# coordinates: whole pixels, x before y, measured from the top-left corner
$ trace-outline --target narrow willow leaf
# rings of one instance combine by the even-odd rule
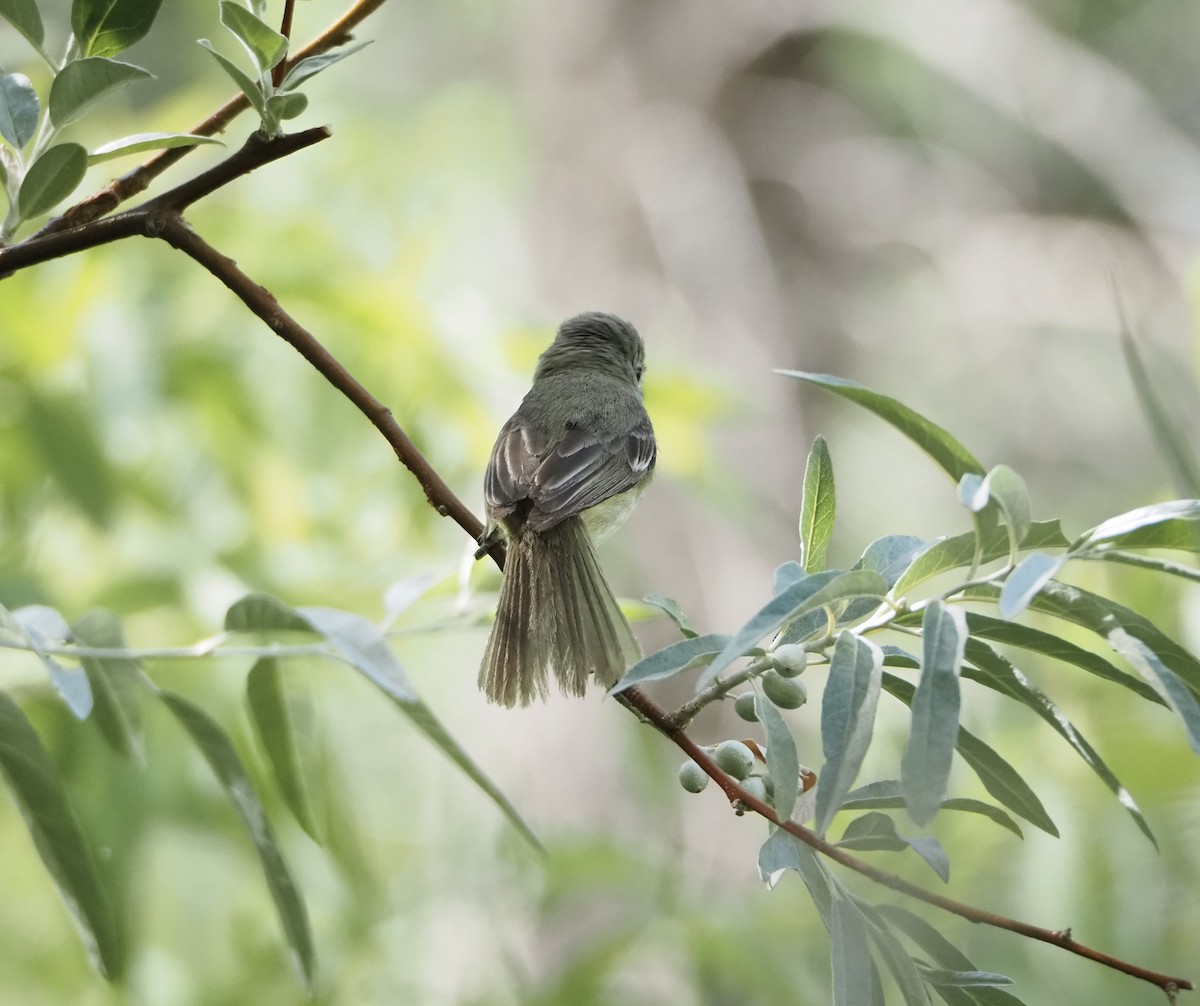
[[[197,43],[210,52],[246,97],[261,119],[265,120],[267,115],[266,99],[259,85],[231,60],[216,50],[210,41],[206,39],[200,39]]]
[[[322,842],[310,789],[307,783],[302,756],[303,745],[299,736],[293,708],[285,693],[282,675],[278,660],[268,657],[257,660],[248,674],[246,691],[252,722],[277,784],[289,809],[302,828],[318,843]]]
[[[616,695],[634,685],[667,678],[710,661],[727,646],[731,637],[721,634],[707,634],[686,638],[648,655],[628,670],[621,680],[609,690],[609,695]]]
[[[764,728],[767,744],[766,759],[768,773],[774,785],[772,803],[779,819],[785,821],[791,818],[800,790],[800,768],[794,740],[778,708],[761,693],[755,693],[755,711]]]
[[[120,755],[141,761],[144,753],[137,690],[141,664],[135,659],[127,656],[116,657],[82,657],[81,661],[94,697],[92,717],[109,746]],[[127,649],[120,622],[115,614],[106,610],[95,610],[76,620],[71,627],[72,638],[79,646],[119,650]]]
[[[825,388],[868,409],[893,426],[924,451],[957,483],[965,473],[985,473],[983,465],[960,443],[951,434],[893,398],[875,392],[852,381],[827,375],[781,370],[775,372]]]
[[[870,1006],[875,1000],[875,990],[872,986],[872,963],[866,927],[861,914],[848,898],[836,892],[832,901],[831,919],[832,998],[833,1006]]]
[[[821,721],[822,744],[825,763],[818,776],[814,829],[823,835],[854,782],[871,741],[882,673],[882,653],[873,643],[849,632],[839,634],[833,652],[822,702]]]
[[[1120,684],[1144,698],[1161,704],[1162,700],[1154,689],[1139,679],[1120,670],[1103,657],[1053,634],[1024,625],[974,612],[967,612],[968,630],[973,637],[1012,646],[1034,652],[1070,664],[1104,680]]]
[[[87,153],[84,147],[76,143],[60,143],[46,149],[30,167],[20,187],[18,198],[18,206],[23,219],[29,219],[48,212],[73,192],[82,180],[87,169]]]
[[[0,0],[0,16],[6,20],[34,46],[40,49],[44,42],[44,26],[35,0]]]
[[[0,74],[0,135],[16,150],[23,149],[37,130],[40,108],[36,92],[28,77],[21,73]]]
[[[856,570],[847,572],[831,571],[811,575],[783,591],[762,608],[735,634],[730,642],[703,674],[697,687],[702,688],[739,657],[744,655],[768,635],[788,622],[836,602],[867,596],[881,599],[887,592],[887,584],[880,575],[872,570]]]
[[[326,638],[348,663],[367,677],[387,694],[402,703],[417,703],[419,698],[407,675],[376,626],[363,616],[336,609],[320,607],[308,607],[295,610],[297,614],[306,621],[311,628]]]
[[[330,66],[360,51],[371,43],[370,39],[323,54],[301,59],[290,68],[279,89],[284,92],[293,90],[301,84]]]
[[[793,585],[806,578],[807,574],[800,563],[793,561],[788,561],[778,566],[775,572],[773,596],[777,596]]]
[[[1003,618],[1012,619],[1025,610],[1035,596],[1059,571],[1067,560],[1067,556],[1052,556],[1039,552],[1033,552],[1023,558],[1013,571],[1005,578],[999,598],[999,609]]]
[[[134,81],[154,77],[149,71],[132,64],[102,57],[90,57],[68,62],[55,77],[50,89],[48,107],[50,119],[57,128],[61,128],[81,117],[96,102],[123,89]]]
[[[918,555],[931,545],[928,541],[909,535],[890,535],[874,540],[867,548],[852,570],[869,569],[878,572],[890,589]],[[848,624],[870,615],[878,606],[878,602],[869,597],[850,602],[838,619],[839,624]]]
[[[1162,386],[1153,380],[1143,360],[1133,333],[1122,316],[1121,342],[1126,363],[1140,404],[1153,433],[1158,446],[1172,470],[1174,480],[1181,490],[1200,497],[1200,466],[1187,441],[1168,412],[1162,400]]]
[[[832,897],[831,879],[812,849],[781,828],[772,827],[768,838],[760,849],[758,863],[760,877],[769,888],[773,888],[786,870],[793,870],[800,875],[826,928],[830,925]]]
[[[922,670],[912,705],[912,720],[910,734],[901,763],[901,781],[908,813],[917,824],[924,825],[935,815],[944,798],[959,727],[960,696],[959,675],[967,634],[966,619],[961,609],[953,608],[935,599],[925,609],[923,621],[923,653]]]
[[[110,56],[119,53],[144,37],[150,30],[163,0],[72,0],[71,26],[83,56]]]
[[[1024,540],[1032,526],[1030,501],[1026,484],[1019,474],[1006,465],[997,465],[982,479],[978,474],[968,473],[961,478],[958,487],[959,500],[972,512],[979,513],[990,503],[995,503],[1004,517],[1006,525],[1011,529],[1013,541],[1019,546]]]
[[[110,904],[78,820],[70,804],[66,788],[56,765],[22,711],[6,692],[0,691],[0,768],[42,860],[62,896],[95,968],[108,979],[118,979],[123,969],[124,957]]]
[[[306,906],[256,792],[227,734],[204,710],[179,695],[162,691],[162,701],[188,733],[208,763],[243,822],[258,854],[266,882],[277,911],[284,934],[301,977],[309,990],[313,986],[316,961]]]
[[[1194,524],[1200,520],[1200,499],[1182,499],[1141,507],[1120,515],[1110,518],[1091,530],[1084,532],[1070,547],[1071,552],[1093,548],[1101,544],[1126,547],[1129,540],[1137,541],[1136,532],[1166,523],[1178,522]]]
[[[651,594],[642,599],[647,603],[662,610],[675,624],[684,638],[693,638],[699,635],[693,624],[674,599],[658,594]]]
[[[860,898],[853,898],[855,904],[867,922],[869,936],[900,989],[906,1006],[928,1006],[930,1000],[927,988],[915,963],[900,941],[892,932],[886,920],[876,912],[874,907]]]
[[[313,628],[303,616],[280,600],[271,595],[263,593],[252,593],[236,601],[226,612],[224,623],[225,630],[231,632],[269,632],[292,631],[313,632]]]
[[[972,532],[943,539],[932,544],[914,558],[911,564],[894,585],[896,595],[902,595],[916,585],[949,570],[970,566],[974,559],[976,535]],[[1022,544],[1023,549],[1041,549],[1067,546],[1069,542],[1063,534],[1058,520],[1033,523]],[[986,531],[983,539],[981,561],[987,563],[1008,556],[1009,542],[1006,529],[1000,526]]]
[[[224,145],[218,138],[185,133],[149,132],[126,136],[99,146],[88,155],[88,164],[93,165],[124,156],[153,150],[172,149],[207,144]]]
[[[909,838],[900,834],[893,819],[888,815],[875,810],[852,820],[836,844],[842,848],[861,851],[900,851],[911,849],[923,859],[945,883],[949,881],[949,860],[937,839],[926,837]]]
[[[955,749],[976,774],[987,791],[1004,806],[1026,820],[1057,838],[1058,830],[1037,796],[1014,768],[987,744],[960,726]],[[907,681],[889,672],[883,672],[882,688],[906,704],[911,705],[915,694],[914,686]]]
[[[963,668],[963,676],[979,682],[1019,702],[1032,710],[1062,736],[1073,749],[1106,785],[1131,816],[1144,835],[1157,847],[1157,842],[1144,816],[1131,795],[1087,740],[1053,702],[1027,679],[1023,673],[986,643],[976,638],[967,640],[965,655],[972,666]]]
[[[803,567],[807,573],[824,571],[826,553],[833,529],[836,509],[836,497],[833,467],[827,443],[823,437],[817,436],[807,459],[803,485],[799,530]]]
[[[1200,696],[1200,661],[1185,648],[1167,636],[1145,617],[1109,599],[1053,579],[1032,600],[1030,606],[1033,610],[1058,617],[1084,627],[1107,640],[1112,628],[1122,628],[1145,643],[1173,673],[1184,681],[1195,695]],[[984,585],[967,592],[969,598],[995,598],[997,589],[989,585]]]
[[[842,810],[881,809],[899,809],[905,807],[899,780],[883,780],[851,790],[842,804]],[[942,801],[941,810],[965,812],[984,816],[1008,830],[1019,838],[1024,838],[1019,826],[1009,815],[999,808],[978,800],[967,798],[947,798]]]
[[[1168,705],[1182,718],[1191,748],[1200,755],[1200,704],[1193,693],[1177,675],[1169,669],[1152,648],[1122,627],[1113,627],[1106,636],[1111,646],[1127,660],[1153,686],[1157,687]]]
[[[223,0],[220,4],[220,20],[238,39],[262,72],[273,69],[287,53],[288,39],[270,27],[244,6],[231,0]]]
[[[1200,583],[1200,568],[1191,567],[1174,562],[1141,555],[1136,553],[1116,550],[1105,550],[1095,554],[1083,554],[1080,558],[1092,558],[1129,565],[1183,578]],[[1196,533],[1200,537],[1200,529]]]
[[[80,668],[67,668],[46,651],[48,646],[69,640],[71,636],[70,628],[61,614],[53,608],[43,605],[32,605],[11,611],[11,618],[42,663],[64,703],[77,719],[84,720],[91,714],[94,706],[94,697],[86,672]]]
[[[926,968],[922,968],[922,974],[925,980],[933,985],[964,988],[983,987],[995,987],[1012,985],[1014,981],[1006,976],[996,973],[980,971],[956,971]]]

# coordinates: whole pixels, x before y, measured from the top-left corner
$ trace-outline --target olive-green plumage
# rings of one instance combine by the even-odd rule
[[[640,394],[644,347],[634,327],[610,314],[586,313],[564,322],[551,346],[540,357],[531,390],[497,437],[485,478],[488,529],[481,540],[481,552],[502,537],[508,544],[505,573],[495,622],[483,660],[478,683],[491,701],[510,706],[545,697],[551,672],[567,694],[583,695],[589,672],[605,687],[615,683],[641,652],[599,566],[592,543],[614,530],[628,515],[652,473],[656,457],[655,437]]]

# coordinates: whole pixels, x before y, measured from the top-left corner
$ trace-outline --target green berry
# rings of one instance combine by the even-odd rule
[[[727,740],[718,745],[714,753],[714,759],[720,768],[737,780],[743,780],[750,772],[754,763],[754,757],[749,748],[740,741],[732,740]]]
[[[739,717],[748,722],[756,722],[758,718],[755,706],[755,696],[753,692],[747,692],[736,697],[734,707],[736,713]]]
[[[680,784],[688,793],[701,793],[706,787],[710,779],[695,761],[689,760],[681,765],[678,776]]]
[[[741,781],[740,786],[747,794],[761,801],[766,802],[767,798],[767,790],[766,785],[762,777],[756,776],[751,776]]]
[[[807,690],[803,683],[798,680],[784,677],[774,670],[768,670],[760,679],[761,685],[766,696],[778,707],[784,709],[794,709],[799,707],[807,701]]]
[[[770,654],[772,664],[779,674],[788,678],[795,677],[804,671],[807,665],[808,654],[803,645],[795,644],[785,644],[776,647]]]

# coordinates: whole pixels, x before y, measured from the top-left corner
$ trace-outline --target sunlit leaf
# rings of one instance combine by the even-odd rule
[[[40,13],[35,0],[0,0],[0,15],[11,24],[33,45],[40,48],[44,41],[44,28]]]
[[[23,219],[33,218],[51,210],[72,193],[82,180],[87,170],[87,153],[84,147],[76,143],[60,143],[46,149],[29,168],[19,190],[18,205]]]
[[[296,966],[306,986],[312,988],[315,972],[315,954],[306,906],[277,839],[255,790],[227,734],[208,714],[191,702],[176,694],[162,691],[160,698],[188,733],[210,766],[242,820],[259,856],[263,872]]]
[[[959,480],[958,492],[961,502],[974,513],[980,513],[990,503],[995,503],[1004,517],[1006,526],[1011,529],[1012,539],[1019,546],[1024,540],[1032,526],[1030,501],[1026,484],[1020,475],[1006,465],[997,465],[982,478],[977,473],[968,473]]]
[[[683,636],[688,638],[695,637],[699,635],[693,624],[674,599],[658,594],[651,594],[644,598],[644,602],[662,610],[675,624]]]
[[[960,726],[955,749],[976,774],[987,791],[1005,807],[1046,832],[1057,837],[1059,832],[1036,795],[1016,770],[987,744]],[[906,704],[912,705],[915,689],[911,683],[885,670],[882,676],[882,688]]]
[[[129,135],[106,143],[93,150],[88,157],[89,166],[124,156],[154,150],[171,149],[208,144],[222,145],[222,141],[216,138],[185,133],[149,132]]]
[[[1166,523],[1179,522],[1192,525],[1193,534],[1197,529],[1195,525],[1200,519],[1200,499],[1182,499],[1141,507],[1120,515],[1110,518],[1091,530],[1084,532],[1071,546],[1071,551],[1089,549],[1102,544],[1118,547],[1131,547],[1129,543],[1138,541],[1136,533]],[[1157,547],[1171,547],[1166,544]]]
[[[1067,556],[1052,556],[1039,552],[1033,552],[1024,557],[1012,572],[1005,578],[999,598],[999,609],[1003,618],[1012,619],[1025,610],[1035,596],[1058,572],[1067,560]]]
[[[1101,757],[1073,724],[1051,700],[1028,680],[1023,673],[982,640],[972,638],[967,641],[965,655],[972,666],[964,667],[962,674],[1016,700],[1032,710],[1062,736],[1114,794],[1146,837],[1157,846],[1156,840],[1144,816],[1129,792],[1112,772]]]
[[[23,149],[36,132],[40,113],[40,107],[36,92],[28,77],[19,73],[0,74],[0,136],[16,150]]]
[[[0,690],[0,768],[42,860],[62,896],[96,969],[109,979],[119,978],[125,964],[113,913],[82,830],[72,808],[59,770],[20,708],[6,693]]]
[[[820,834],[824,833],[853,784],[871,741],[882,673],[882,653],[872,642],[847,631],[839,635],[833,651],[822,701],[821,734],[825,763],[818,775],[814,828]]]
[[[233,0],[223,0],[220,4],[220,18],[222,23],[238,38],[261,71],[269,71],[287,54],[288,39],[265,23],[248,9]]]
[[[648,655],[630,668],[617,684],[610,689],[609,694],[617,694],[634,685],[667,678],[709,662],[729,644],[730,636],[721,634],[706,634],[686,638]]]
[[[144,37],[149,32],[163,0],[72,0],[71,26],[83,56],[110,56],[119,53]]]
[[[322,841],[302,759],[303,742],[299,734],[292,703],[288,701],[278,659],[264,657],[256,661],[247,677],[246,694],[253,724],[273,774],[286,803],[296,820],[316,842]]]
[[[129,657],[80,657],[94,699],[92,717],[110,747],[123,756],[140,760],[144,756],[137,691],[140,668],[138,660]],[[76,620],[70,627],[74,642],[83,647],[123,650],[126,644],[120,622],[114,612],[96,609]]]
[[[923,651],[922,670],[912,705],[912,719],[910,733],[901,764],[901,781],[909,814],[917,824],[924,825],[933,817],[944,798],[957,737],[960,703],[959,675],[967,633],[965,614],[960,610],[935,599],[925,609],[923,621]]]
[[[197,42],[213,55],[217,61],[246,97],[261,119],[265,119],[267,114],[266,99],[258,84],[229,58],[218,52],[209,40],[201,39]]]
[[[794,739],[778,708],[761,693],[756,693],[755,698],[755,711],[765,731],[767,744],[766,761],[769,775],[774,785],[772,802],[778,818],[785,821],[791,818],[800,789],[799,762]]]
[[[91,714],[94,706],[94,699],[87,673],[81,668],[67,668],[47,651],[47,647],[69,640],[72,633],[63,616],[56,610],[44,605],[33,605],[11,611],[11,617],[38,657],[66,706],[77,719],[84,720]]]
[[[825,559],[834,524],[836,505],[835,483],[832,462],[825,438],[817,436],[808,456],[803,485],[799,529],[803,567],[807,573],[821,572],[825,567]]]
[[[280,91],[290,91],[330,66],[360,51],[372,42],[365,40],[355,44],[340,48],[331,52],[313,56],[300,60],[290,68],[280,87]]]
[[[107,96],[118,92],[134,81],[154,77],[149,71],[129,63],[101,57],[91,57],[70,62],[55,76],[50,89],[48,108],[51,120],[58,129],[79,118],[96,102]]]
[[[974,560],[976,537],[973,532],[938,540],[916,556],[894,586],[896,595],[902,595],[917,584],[949,570],[969,566]],[[1033,523],[1022,544],[1022,549],[1041,549],[1067,546],[1069,542],[1063,534],[1058,520]],[[1002,525],[985,531],[981,557],[982,562],[987,563],[1008,556],[1009,544],[1007,532]]]
[[[851,572],[829,571],[810,575],[777,595],[753,616],[733,637],[730,642],[699,679],[698,689],[709,683],[724,669],[755,646],[767,635],[777,630],[787,622],[836,602],[866,596],[881,598],[887,593],[887,583],[873,570],[856,570]]]
[[[1193,693],[1173,671],[1169,669],[1154,649],[1122,627],[1113,627],[1106,636],[1111,646],[1131,663],[1148,682],[1157,687],[1169,705],[1183,721],[1189,742],[1193,750],[1200,754],[1200,704]]]

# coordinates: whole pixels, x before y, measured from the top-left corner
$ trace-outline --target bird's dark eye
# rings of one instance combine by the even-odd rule
[[[642,379],[645,368],[644,365],[635,365],[634,371],[636,379],[640,382]]]

